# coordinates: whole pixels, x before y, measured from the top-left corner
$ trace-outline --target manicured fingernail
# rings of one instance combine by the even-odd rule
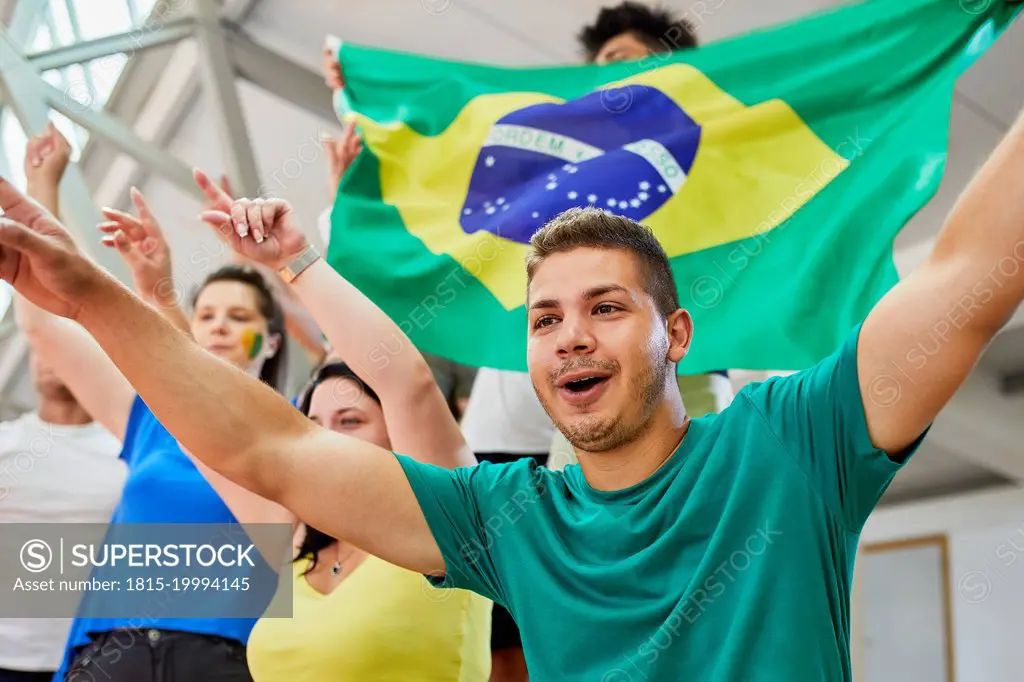
[[[241,222],[236,222],[235,226],[237,234],[241,237],[245,237],[248,233],[248,226]]]

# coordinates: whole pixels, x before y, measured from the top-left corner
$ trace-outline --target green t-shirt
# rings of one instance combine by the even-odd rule
[[[471,589],[509,608],[520,628],[527,665],[533,682],[758,682],[828,682],[852,680],[849,657],[849,608],[854,557],[862,525],[900,466],[870,444],[857,376],[856,347],[858,328],[839,351],[805,372],[746,387],[723,413],[694,420],[676,453],[649,479],[624,490],[603,493],[590,487],[577,464],[556,473],[528,462],[445,470],[398,456],[446,562],[446,576],[434,584]]]

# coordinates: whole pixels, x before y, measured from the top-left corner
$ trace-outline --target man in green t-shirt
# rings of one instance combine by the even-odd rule
[[[861,527],[884,490],[1002,326],[1024,299],[1024,117],[1020,118],[958,202],[927,261],[889,293],[834,353],[806,371],[747,387],[722,414],[688,419],[674,377],[695,333],[689,314],[680,306],[665,254],[649,230],[625,218],[579,208],[558,218],[534,236],[528,266],[528,366],[539,397],[553,420],[574,446],[580,463],[554,473],[529,461],[449,470],[421,463],[312,424],[267,386],[205,353],[80,253],[65,229],[0,179],[0,276],[38,306],[77,321],[92,334],[159,419],[192,455],[241,485],[292,510],[299,518],[388,561],[431,576],[435,583],[472,589],[506,606],[519,623],[531,678],[536,682],[575,680],[610,682],[812,682],[851,681],[849,617],[852,565]],[[255,259],[278,268],[329,335],[395,334],[372,304],[312,252],[286,201],[241,199],[232,206],[233,244]],[[439,397],[420,356],[421,394],[404,395],[400,419]],[[374,324],[354,324],[354,318],[373,316]]]
[[[749,387],[720,415],[691,420],[685,413],[674,376],[694,334],[690,315],[680,307],[668,260],[652,233],[627,219],[592,209],[573,209],[535,234],[528,263],[529,367],[539,399],[579,455],[581,464],[556,473],[525,463],[450,471],[398,457],[443,558],[445,571],[431,580],[436,584],[473,590],[509,607],[520,628],[532,680],[783,680],[790,682],[850,680],[848,609],[854,556],[861,527],[892,478],[920,440],[931,416],[907,414],[906,427],[888,422],[889,411],[876,413],[877,447],[867,422],[873,406],[863,404],[857,364],[879,352],[877,318],[853,330],[839,350],[808,371]]]

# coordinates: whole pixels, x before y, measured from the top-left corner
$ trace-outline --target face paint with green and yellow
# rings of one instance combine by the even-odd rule
[[[241,334],[241,341],[246,353],[248,359],[253,360],[258,356],[262,349],[264,338],[262,334],[252,329],[244,329]]]

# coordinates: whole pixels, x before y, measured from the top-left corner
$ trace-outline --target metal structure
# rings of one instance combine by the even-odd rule
[[[125,123],[54,85],[46,72],[117,55],[131,57],[184,40],[195,40],[200,49],[199,75],[192,98],[202,89],[224,146],[224,166],[233,185],[242,195],[258,195],[260,184],[246,122],[240,105],[236,79],[240,77],[326,120],[337,121],[324,93],[321,75],[251,40],[240,27],[258,0],[194,0],[188,3],[156,3],[147,17],[138,16],[137,0],[126,0],[135,28],[129,31],[82,41],[69,0],[49,0],[54,3],[65,3],[73,24],[75,41],[38,52],[25,48],[50,18],[49,32],[54,30],[49,8],[42,0],[20,0],[8,25],[0,28],[0,106],[12,112],[27,136],[43,130],[54,110],[140,164],[140,172],[160,175],[186,192],[198,195],[188,166],[161,147],[162,139],[143,140]],[[90,234],[101,217],[80,168],[70,164],[61,188],[61,211],[68,227],[79,236]],[[0,338],[9,337],[0,356],[0,396],[6,395],[24,362],[26,345],[13,328],[10,310],[0,323]],[[95,247],[88,249],[93,239],[79,239],[95,259],[117,275],[126,274],[117,255]],[[6,173],[21,160],[5,159],[0,151],[0,172]]]

